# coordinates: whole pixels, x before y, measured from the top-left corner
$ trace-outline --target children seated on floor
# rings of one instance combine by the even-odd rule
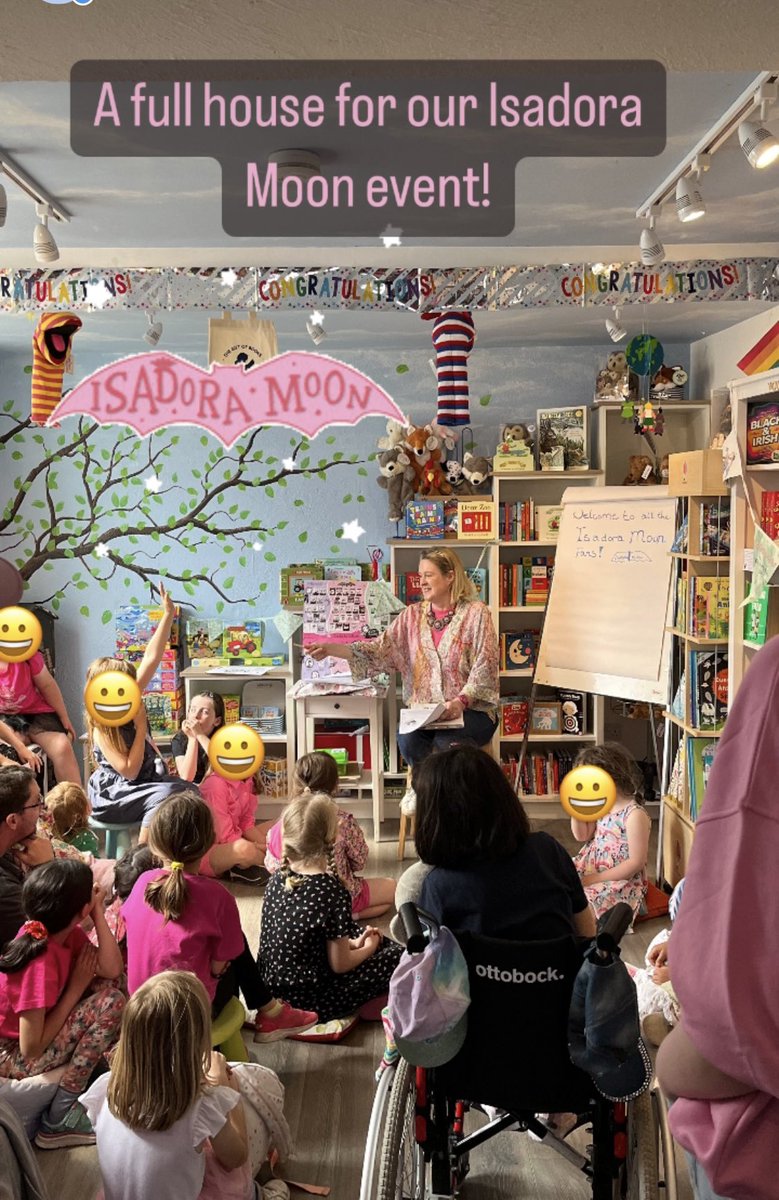
[[[621,901],[627,902],[637,913],[647,891],[646,871],[651,823],[645,810],[643,792],[644,780],[635,761],[625,748],[613,741],[582,748],[575,761],[575,767],[588,766],[599,767],[610,775],[616,787],[617,799],[611,810],[596,821],[571,820],[571,829],[574,837],[585,844],[574,859],[586,896],[598,917]]]
[[[366,866],[369,852],[364,834],[352,814],[338,807],[338,826],[334,850],[334,859],[338,876],[352,897],[352,911],[355,918],[364,919],[381,916],[388,911],[394,902],[396,882],[389,878],[364,878],[358,874]],[[337,765],[332,755],[318,751],[301,756],[296,764],[292,779],[291,798],[320,791],[334,798],[339,788],[339,779]],[[280,869],[282,856],[282,823],[280,818],[267,833],[265,867],[271,874]]]
[[[250,1010],[256,1010],[255,1037],[257,1041],[274,1041],[311,1028],[318,1020],[316,1011],[302,1011],[278,1000],[264,984],[244,937],[235,898],[217,881],[200,873],[201,862],[214,845],[214,826],[210,808],[195,791],[174,795],[154,813],[149,832],[149,847],[163,865],[140,874],[121,909],[126,928],[128,990],[132,995],[145,981],[161,971],[189,969],[202,981],[213,1007],[214,1018],[240,990]]]
[[[680,1014],[679,1002],[673,987],[668,959],[668,944],[671,934],[671,928],[659,932],[650,943],[647,949],[644,968],[627,967],[636,985],[642,1033],[646,1041],[658,1047],[677,1022]],[[680,905],[685,882],[683,878],[675,888],[669,900],[669,915],[672,922],[676,920]]]
[[[122,970],[121,954],[104,918],[102,889],[94,884],[91,869],[81,861],[60,859],[45,863],[29,873],[22,890],[22,903],[26,919],[16,938],[9,943],[0,957],[0,1078],[16,1080],[44,1073],[64,1064],[69,1064],[43,1118],[35,1141],[43,1150],[94,1143],[92,1126],[78,1101],[100,1059],[116,1044],[125,997],[115,986],[96,987],[96,979],[115,980]],[[90,915],[97,931],[98,947],[91,946],[80,924]]]
[[[358,926],[352,916],[351,895],[339,877],[334,860],[339,817],[337,807],[329,796],[319,793],[299,796],[287,806],[282,821],[282,865],[266,887],[261,923],[259,965],[267,989],[299,1007],[316,1009],[322,1023],[358,1012],[369,1019],[379,1019],[393,971],[401,956],[402,947],[384,938],[378,928]]]
[[[204,875],[217,876],[226,875],[231,881],[264,886],[269,876],[262,864],[265,848],[265,836],[262,829],[255,824],[257,804],[256,775],[244,780],[227,779],[210,770],[200,785],[200,792],[211,810],[215,829],[215,842],[209,853],[204,857],[201,869]]]
[[[42,767],[42,759],[36,748],[26,745],[14,728],[9,723],[0,720],[0,766],[11,766],[20,765],[25,766],[36,772],[40,771]]]
[[[283,1157],[289,1151],[289,1133],[279,1101],[284,1091],[273,1073],[256,1064],[228,1065],[223,1056],[212,1050],[210,1000],[202,982],[191,972],[166,971],[148,980],[130,997],[122,1023],[121,1036],[109,1073],[97,1078],[82,1099],[96,1130],[104,1200],[253,1200],[288,1200],[288,1185],[277,1179],[257,1190],[254,1179],[274,1145]],[[249,1096],[259,1091],[259,1113],[250,1112],[241,1089]]]
[[[209,770],[208,749],[210,738],[214,731],[225,723],[225,710],[223,697],[219,693],[206,691],[195,695],[192,699],[180,731],[174,736],[171,747],[179,777],[184,780],[200,784]]]

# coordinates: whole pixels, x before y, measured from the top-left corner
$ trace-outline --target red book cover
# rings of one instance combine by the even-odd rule
[[[761,526],[764,532],[774,541],[779,535],[779,491],[764,491],[762,495],[761,514]]]
[[[525,700],[503,704],[501,708],[502,736],[524,735],[528,714],[528,704]]]

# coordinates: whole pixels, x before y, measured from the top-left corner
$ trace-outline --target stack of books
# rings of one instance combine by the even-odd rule
[[[498,529],[500,539],[504,541],[538,541],[548,544],[556,543],[558,539],[562,507],[558,505],[538,505],[531,498],[513,503],[501,502],[499,506],[499,518]]]
[[[519,563],[503,563],[500,567],[500,597],[499,602],[502,607],[516,607],[525,606],[543,608],[547,602],[554,566],[554,556],[523,557]]]
[[[546,753],[533,753],[526,755],[520,771],[518,755],[510,755],[501,759],[501,767],[519,796],[550,796],[558,792],[561,779],[573,768],[575,754],[564,751],[554,751]]]
[[[688,625],[687,631],[691,636],[703,639],[723,639],[728,637],[729,617],[729,577],[694,576],[688,583],[689,602]]]

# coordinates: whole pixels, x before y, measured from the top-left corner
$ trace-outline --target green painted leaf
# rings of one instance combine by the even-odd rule
[[[298,536],[299,542],[303,543],[307,542],[308,538],[308,532],[303,530]]]
[[[230,576],[224,581],[223,588],[228,591],[234,586],[235,579],[234,576]]]
[[[113,612],[111,609],[107,609],[102,612],[101,623],[104,625],[108,624],[113,618]]]
[[[276,558],[275,554],[267,550],[264,554],[265,561],[270,562],[275,562]]]
[[[79,608],[79,613],[84,617],[88,618],[90,614],[90,610],[88,606],[84,605]]]
[[[485,407],[489,406],[492,398],[491,394],[485,394],[479,398],[479,402],[480,406]]]
[[[216,604],[216,610],[217,614],[221,614],[225,606],[223,601],[219,600]]]
[[[404,364],[398,364],[395,369],[397,374],[401,375],[407,373],[409,369],[408,365]]]

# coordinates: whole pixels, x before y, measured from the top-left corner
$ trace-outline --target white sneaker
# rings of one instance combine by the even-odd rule
[[[413,788],[409,786],[400,801],[400,810],[403,815],[408,816],[415,815],[416,811],[417,801],[416,794]]]
[[[289,1188],[286,1182],[280,1179],[272,1179],[262,1186],[261,1190],[262,1200],[289,1200],[290,1194]]]

